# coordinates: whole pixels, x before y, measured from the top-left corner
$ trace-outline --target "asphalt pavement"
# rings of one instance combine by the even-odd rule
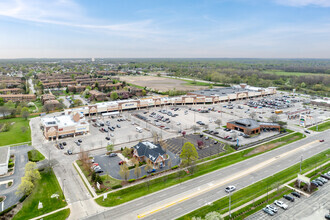
[[[174,219],[221,198],[227,195],[223,189],[228,185],[235,185],[238,190],[251,184],[274,174],[299,162],[301,154],[305,159],[323,151],[328,149],[329,136],[330,131],[326,131],[309,137],[274,150],[257,156],[202,176],[182,183],[178,185],[165,189],[113,208],[107,211],[89,217],[88,219],[106,219],[110,218],[121,219],[135,219],[140,215],[147,219]],[[318,139],[325,139],[324,143],[319,142]],[[250,171],[255,167],[259,165],[262,166]],[[264,164],[266,161],[271,161],[267,164]],[[247,172],[243,175],[240,173]]]

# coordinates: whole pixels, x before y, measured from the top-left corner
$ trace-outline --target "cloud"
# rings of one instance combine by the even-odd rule
[[[295,7],[315,6],[320,7],[330,7],[330,1],[328,0],[275,0],[276,3],[283,5]]]
[[[97,21],[84,15],[84,10],[77,3],[72,0],[57,0],[53,1],[35,0],[5,0],[0,3],[0,16],[3,16],[24,21],[45,24],[57,25],[88,29],[96,31],[102,31],[109,34],[116,35],[141,38],[152,34],[161,34],[152,28],[151,28],[152,20],[145,20],[128,23],[114,24],[102,24],[106,21]]]

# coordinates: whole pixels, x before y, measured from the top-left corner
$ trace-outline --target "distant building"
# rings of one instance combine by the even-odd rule
[[[41,96],[41,101],[44,105],[45,103],[46,102],[52,100],[56,100],[56,96],[55,96],[51,94],[45,94]]]
[[[134,148],[133,155],[136,158],[141,162],[143,161],[148,162],[146,161],[150,160],[154,166],[159,166],[161,163],[164,164],[166,159],[166,154],[159,144],[155,144],[151,142],[146,142],[140,142],[136,145],[132,148]]]
[[[13,102],[22,101],[26,101],[26,102],[30,101],[34,101],[36,100],[36,96],[31,94],[9,94],[5,95],[0,95],[0,97],[4,99],[5,103],[6,102],[11,100]]]
[[[8,164],[10,156],[10,148],[8,147],[0,147],[0,176],[6,174],[8,171]]]
[[[106,94],[96,90],[92,90],[88,92],[90,93],[88,94],[92,95],[90,96],[90,100],[104,101],[106,98]]]
[[[61,107],[61,103],[57,100],[47,100],[49,101],[45,101],[43,104],[46,108],[50,110],[55,110],[53,109],[59,108]]]
[[[280,125],[276,123],[260,122],[254,121],[256,120],[245,118],[247,119],[239,119],[234,121],[228,122],[227,121],[227,126],[226,126],[228,129],[235,130],[243,132],[248,135],[254,134],[258,134],[263,129],[274,129],[280,131]]]
[[[8,89],[0,89],[0,94],[20,94],[24,91],[22,89],[18,88],[10,88]]]
[[[316,100],[312,100],[310,103],[314,105],[319,106],[330,107],[330,100],[320,99],[314,99]]]

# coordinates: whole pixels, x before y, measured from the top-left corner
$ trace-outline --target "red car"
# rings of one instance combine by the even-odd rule
[[[122,165],[126,162],[122,161],[121,161],[117,164],[120,165]]]
[[[321,142],[324,142],[323,138],[322,140],[318,140]]]

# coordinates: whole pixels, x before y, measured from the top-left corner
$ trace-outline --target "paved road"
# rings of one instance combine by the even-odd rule
[[[31,146],[24,145],[20,146],[10,147],[10,154],[14,154],[16,156],[15,163],[15,171],[13,175],[1,178],[0,177],[0,182],[6,181],[9,180],[13,180],[14,182],[12,186],[8,188],[5,188],[5,185],[0,185],[0,195],[2,195],[6,196],[6,198],[4,202],[4,209],[6,209],[11,206],[17,203],[21,197],[16,195],[15,193],[18,187],[21,182],[21,177],[25,176],[24,175],[25,169],[25,165],[28,161],[28,159],[27,152],[33,149]],[[0,210],[1,212],[1,208],[0,206]]]
[[[34,88],[33,82],[32,79],[29,79],[28,82],[30,87],[29,87],[33,94],[37,93],[36,92]]]
[[[239,189],[244,187],[282,170],[298,162],[302,153],[305,159],[329,148],[328,146],[330,130],[319,134],[314,135],[299,141],[252,158],[222,169],[213,172],[156,193],[140,198],[128,203],[120,205],[102,213],[89,217],[89,219],[106,219],[110,218],[121,219],[136,219],[138,215],[146,215],[145,219],[174,219],[192,211],[204,205],[219,199],[225,196],[224,186],[233,184]],[[175,204],[172,203],[184,198],[193,195],[195,196]],[[323,143],[318,142],[319,138],[327,140]],[[156,209],[160,209],[152,214],[148,215],[150,211],[154,211]],[[292,150],[296,150],[287,155],[282,155]],[[170,205],[165,209],[160,208],[166,205]],[[269,159],[271,162],[264,164]],[[259,165],[263,167],[254,168]],[[244,176],[241,172],[245,172]],[[199,190],[202,193],[198,194]]]

